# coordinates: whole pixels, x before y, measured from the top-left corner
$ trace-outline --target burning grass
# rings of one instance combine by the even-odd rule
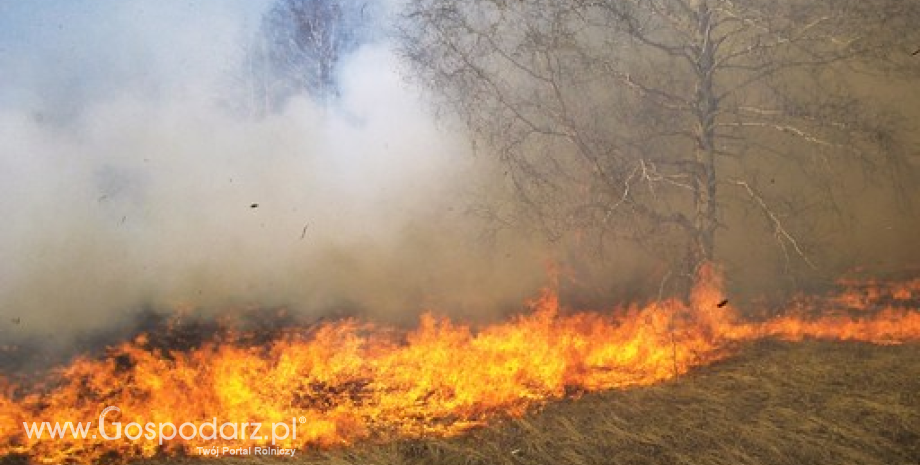
[[[307,452],[293,460],[226,459],[216,462],[193,458],[143,461],[143,465],[223,463],[227,465],[282,462],[324,465],[363,464],[513,465],[530,464],[699,464],[714,465],[835,464],[850,463],[887,465],[920,463],[920,345],[880,346],[862,343],[816,342],[795,343],[764,341],[746,346],[738,356],[657,386],[595,393],[550,404],[541,410],[451,439],[406,440],[380,445],[364,445],[323,452]]]
[[[442,455],[484,434],[480,429],[513,418],[524,418],[505,427],[528,432],[529,413],[555,401],[594,392],[658,385],[679,378],[692,387],[699,369],[736,356],[753,341],[819,339],[861,341],[884,345],[902,345],[903,354],[915,354],[920,337],[920,280],[844,291],[836,295],[798,299],[785,315],[758,322],[742,320],[722,295],[719,275],[707,267],[688,302],[673,299],[604,312],[575,312],[560,308],[554,293],[547,292],[530,304],[531,311],[509,321],[476,329],[427,314],[415,330],[404,332],[351,320],[329,322],[310,328],[282,327],[268,339],[224,329],[194,345],[178,348],[155,341],[159,334],[146,334],[110,348],[105,358],[81,357],[49,376],[29,384],[8,385],[0,394],[0,454],[25,458],[36,463],[79,463],[200,454],[209,448],[266,446],[271,438],[232,431],[232,438],[176,437],[158,441],[155,437],[111,440],[100,436],[60,439],[38,438],[18,427],[25,422],[93,422],[109,405],[121,408],[105,424],[109,437],[115,434],[114,423],[133,424],[139,437],[145,425],[213,424],[255,422],[268,425],[289,422],[297,434],[284,436],[277,446],[305,450],[340,450],[362,444],[396,444],[372,450],[404,452],[416,448]],[[689,437],[716,451],[713,437],[697,436],[722,415],[736,415],[732,432],[712,429],[711,434],[725,434],[739,445],[763,434],[745,422],[762,410],[740,404],[728,394],[746,396],[759,391],[739,385],[705,394],[724,401],[725,412],[703,410],[681,395],[662,400],[678,423],[684,415],[693,429],[671,432],[653,441],[651,436],[636,436],[644,419],[598,408],[598,415],[622,420],[620,431],[602,422],[603,439],[625,433],[653,455]],[[806,376],[820,381],[823,356],[810,360],[795,360],[785,370],[809,369]],[[810,425],[830,438],[847,437],[850,426],[835,426],[830,420]],[[542,456],[539,448],[512,446],[513,460]],[[771,412],[779,438],[793,428],[794,418],[783,418]],[[541,442],[547,453],[567,453],[551,435]],[[801,387],[797,392],[817,402],[824,397]],[[575,434],[578,414],[563,422]],[[596,443],[592,436],[579,433],[577,442]],[[755,395],[755,402],[771,402],[774,395]],[[875,376],[896,379],[901,375],[878,371]],[[471,432],[473,439],[442,440]],[[866,409],[865,402],[854,400],[854,410]],[[809,413],[787,406],[788,415]],[[861,389],[859,382],[839,389]],[[634,391],[626,396],[652,395]],[[758,383],[758,371],[748,381]]]

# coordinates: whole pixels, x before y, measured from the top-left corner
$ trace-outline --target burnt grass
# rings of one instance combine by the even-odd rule
[[[290,463],[339,465],[430,464],[456,465],[491,464],[732,464],[920,464],[920,345],[880,346],[856,343],[814,342],[792,343],[765,341],[748,346],[737,356],[658,386],[596,393],[552,403],[519,419],[504,420],[455,438],[404,440],[380,444],[363,444],[327,451],[298,451],[296,458],[159,459],[136,462],[144,465]]]

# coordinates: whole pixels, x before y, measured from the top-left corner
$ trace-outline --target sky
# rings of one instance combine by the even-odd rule
[[[0,4],[0,56],[5,84],[0,92],[3,105],[32,105],[39,109],[67,103],[72,107],[64,109],[47,108],[48,112],[73,110],[82,104],[103,99],[121,92],[160,96],[182,90],[191,92],[204,90],[205,84],[223,69],[230,70],[240,37],[253,32],[267,1],[184,1],[158,2],[103,0],[50,1],[28,2],[5,0]]]

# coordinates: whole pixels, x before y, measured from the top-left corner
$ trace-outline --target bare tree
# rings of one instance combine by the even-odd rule
[[[841,195],[863,175],[878,175],[899,189],[906,188],[901,123],[853,88],[868,73],[903,77],[919,69],[910,56],[920,22],[920,3],[889,0],[410,0],[402,21],[402,51],[419,80],[465,119],[477,140],[498,156],[524,209],[489,211],[502,221],[536,224],[553,239],[572,231],[594,231],[597,237],[635,241],[676,257],[675,267],[689,277],[701,263],[717,258],[716,237],[730,220],[751,212],[774,238],[789,267],[816,266],[809,253],[828,209],[845,216]],[[665,246],[679,243],[679,254]]]
[[[325,105],[339,95],[338,70],[343,58],[373,37],[372,22],[375,10],[366,0],[276,0],[263,17],[261,28],[246,50],[241,75],[247,95],[245,104],[256,114],[267,114],[279,108],[293,95],[306,94]]]

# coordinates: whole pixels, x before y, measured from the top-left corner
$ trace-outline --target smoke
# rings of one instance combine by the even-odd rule
[[[140,308],[193,308],[217,313],[226,309],[286,307],[312,315],[357,313],[399,321],[413,321],[420,310],[432,309],[466,317],[485,317],[515,307],[545,281],[542,265],[546,258],[558,258],[575,305],[607,306],[611,295],[631,297],[654,295],[664,287],[668,266],[629,244],[603,251],[590,240],[554,243],[553,248],[516,238],[487,242],[478,239],[479,227],[467,211],[469,195],[483,185],[499,191],[482,158],[472,157],[461,125],[433,117],[422,97],[401,79],[398,61],[385,41],[368,44],[346,58],[341,70],[341,99],[331,107],[320,107],[305,97],[292,100],[282,111],[257,121],[228,110],[227,102],[240,95],[235,73],[270,1],[241,0],[174,2],[62,0],[0,3],[0,284],[0,343],[22,336],[50,335],[61,340],[82,331],[107,328],[130,319]],[[831,259],[820,260],[827,274],[865,264],[882,271],[899,269],[920,257],[915,239],[916,215],[899,211],[872,190],[847,200],[858,220],[850,232],[835,223],[826,226]],[[759,292],[774,289],[785,264],[774,239],[754,218],[719,233],[730,281]],[[888,100],[914,118],[914,93],[899,83]]]
[[[342,71],[342,99],[336,106],[322,109],[306,98],[293,100],[281,113],[259,120],[238,117],[221,105],[233,92],[231,74],[267,2],[84,2],[4,3],[0,8],[0,68],[5,83],[0,92],[0,218],[0,339],[35,334],[63,336],[116,324],[143,307],[210,309],[285,306],[305,312],[349,311],[405,320],[428,308],[479,316],[519,301],[542,281],[541,256],[525,244],[483,245],[470,232],[462,198],[477,180],[465,139],[445,123],[437,125],[422,101],[399,77],[397,61],[386,43],[368,44],[346,59]]]

